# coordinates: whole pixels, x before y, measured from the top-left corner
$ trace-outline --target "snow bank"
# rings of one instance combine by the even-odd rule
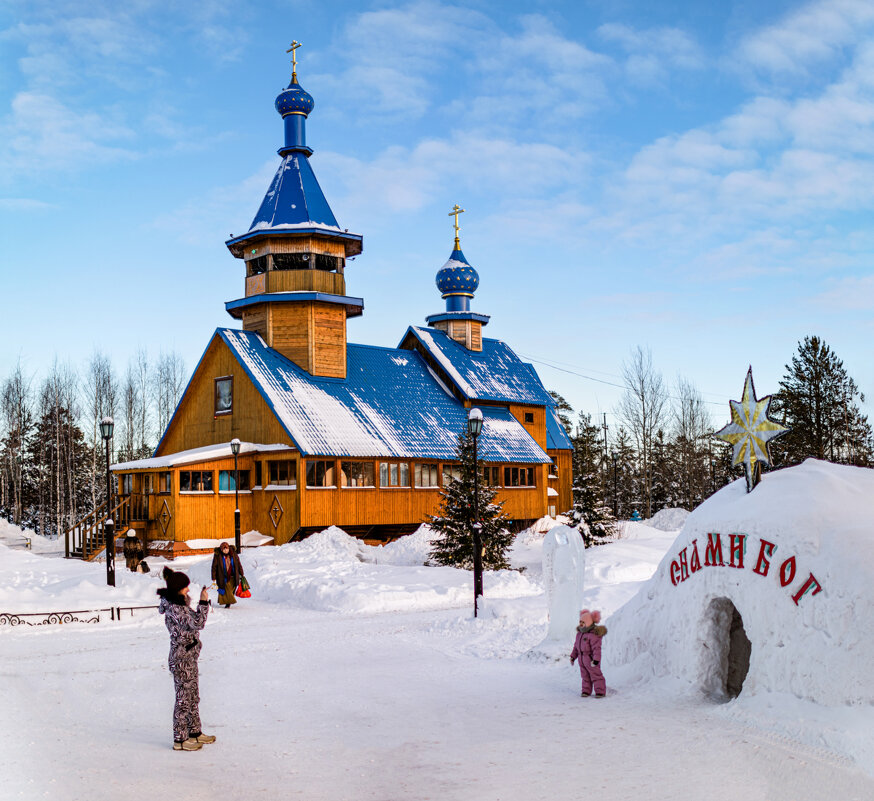
[[[313,610],[363,614],[397,611],[413,611],[463,607],[472,604],[472,574],[468,571],[447,567],[424,567],[432,533],[425,525],[412,534],[386,546],[369,546],[334,526],[302,541],[243,553],[243,565],[257,600],[296,606]],[[487,571],[484,576],[485,597],[493,599],[529,597],[540,594],[542,589],[517,571]]]
[[[758,488],[748,495],[742,480],[722,489],[692,513],[652,577],[610,621],[609,664],[623,666],[629,677],[646,682],[672,676],[693,691],[725,698],[731,670],[738,670],[738,646],[729,646],[734,608],[739,613],[751,647],[748,672],[742,684],[741,699],[767,693],[786,694],[827,706],[874,704],[874,618],[871,614],[874,577],[874,537],[870,534],[874,513],[874,471],[807,460],[803,465],[766,474]]]
[[[680,531],[690,513],[686,510],[681,508],[663,508],[656,513],[653,517],[646,521],[646,525],[652,528],[664,531]]]

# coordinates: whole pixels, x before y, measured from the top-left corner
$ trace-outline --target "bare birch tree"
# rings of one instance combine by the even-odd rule
[[[184,361],[178,353],[172,351],[168,353],[161,352],[157,360],[153,373],[153,384],[156,401],[156,413],[157,435],[160,439],[175,410],[184,389],[185,375]]]
[[[93,508],[96,509],[103,494],[103,486],[102,477],[105,473],[105,451],[99,429],[100,421],[107,416],[115,418],[118,392],[115,376],[109,358],[99,351],[95,351],[87,366],[84,387],[84,413],[85,417],[84,426],[91,451],[91,493]]]
[[[711,461],[712,446],[710,436],[714,427],[705,403],[696,387],[685,378],[678,376],[675,387],[674,415],[674,444],[678,471],[677,482],[680,496],[679,503],[688,510],[694,509],[712,492]]]
[[[664,426],[667,413],[667,393],[662,376],[653,368],[651,351],[636,346],[628,361],[623,363],[622,372],[625,390],[616,411],[617,415],[631,435],[635,443],[639,460],[644,494],[645,514],[647,518],[652,517],[652,482],[651,467],[653,456],[653,445],[656,434]]]

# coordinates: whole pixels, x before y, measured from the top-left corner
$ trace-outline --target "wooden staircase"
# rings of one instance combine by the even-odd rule
[[[104,550],[106,544],[105,539],[105,521],[111,518],[114,522],[114,534],[124,529],[129,521],[129,514],[130,498],[125,496],[118,499],[107,515],[105,502],[76,523],[65,532],[65,558],[75,558],[91,561]]]

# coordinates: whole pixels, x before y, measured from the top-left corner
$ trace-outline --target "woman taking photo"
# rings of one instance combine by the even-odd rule
[[[209,610],[209,604],[206,587],[202,589],[199,602],[195,610],[191,610],[189,597],[190,581],[186,574],[166,568],[162,571],[167,587],[156,590],[160,598],[159,613],[164,615],[167,628],[170,633],[169,668],[174,678],[175,694],[175,703],[173,719],[174,750],[194,751],[202,748],[203,744],[215,742],[216,738],[202,733],[199,711],[198,660],[201,644],[198,632],[204,628]]]

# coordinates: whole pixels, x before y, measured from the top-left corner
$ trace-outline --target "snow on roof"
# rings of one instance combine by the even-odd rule
[[[473,400],[544,405],[550,405],[553,401],[540,382],[532,368],[521,360],[503,341],[483,337],[481,352],[472,351],[451,339],[445,332],[431,328],[412,327],[408,330],[413,333],[425,349],[445,371],[466,398]]]
[[[718,697],[725,692],[733,650],[734,612],[739,613],[752,651],[739,699],[751,698],[761,706],[761,695],[772,693],[839,707],[874,704],[874,619],[869,611],[874,605],[874,539],[871,535],[871,521],[874,517],[874,470],[809,460],[800,465],[766,473],[753,493],[747,493],[743,478],[720,490],[692,512],[652,578],[609,621],[613,665],[626,665],[644,681],[680,680],[690,691]]]
[[[119,463],[111,465],[111,470],[116,471],[168,468],[178,465],[232,457],[230,443],[219,443],[160,456]],[[260,444],[245,442],[241,442],[240,454],[270,452],[285,450],[294,450],[291,446],[284,444]]]
[[[573,450],[573,445],[553,406],[548,406],[546,409],[547,450],[560,449]]]
[[[303,455],[362,456],[449,459],[456,458],[457,435],[466,429],[468,410],[436,381],[421,356],[413,351],[347,344],[347,375],[345,379],[312,376],[265,343],[258,333],[219,328],[217,334],[225,341]],[[483,430],[479,441],[481,458],[487,461],[535,463],[549,463],[549,458],[507,409],[485,408]]]

